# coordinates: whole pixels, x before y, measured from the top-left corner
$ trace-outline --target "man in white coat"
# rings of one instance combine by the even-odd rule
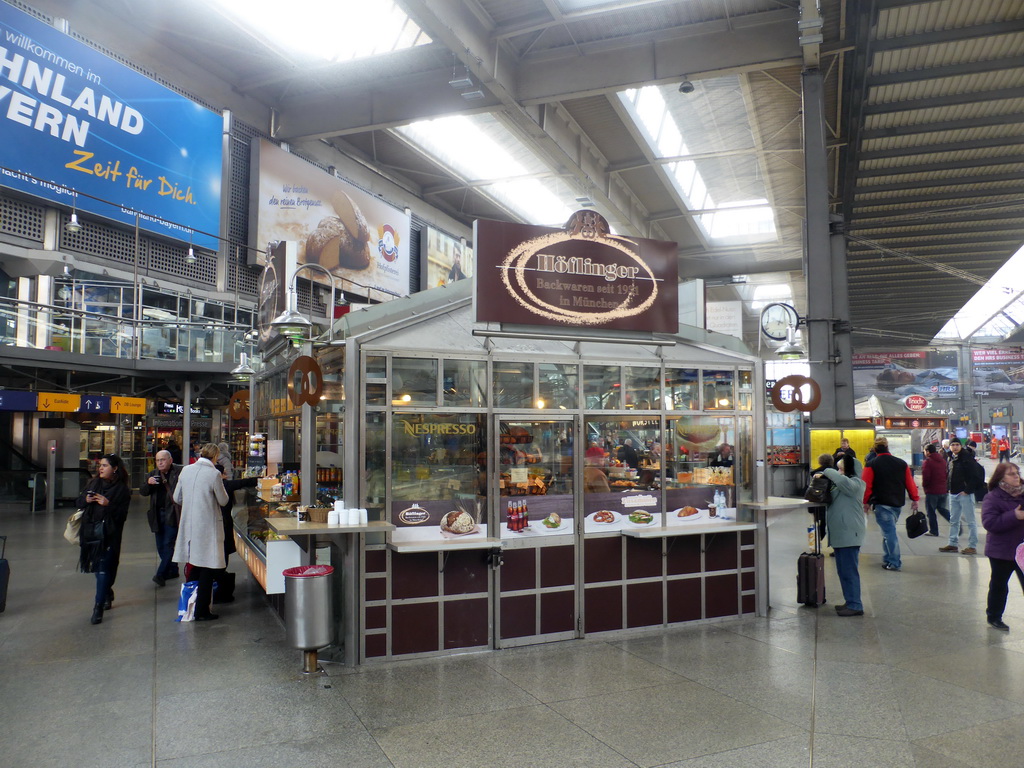
[[[198,583],[196,598],[195,621],[210,621],[220,617],[210,611],[213,583],[217,573],[226,567],[224,547],[224,529],[221,508],[228,500],[221,473],[214,465],[219,453],[218,445],[206,444],[200,450],[200,457],[196,462],[183,468],[173,495],[174,501],[181,505],[181,513],[173,560],[178,563],[191,564],[193,577]]]

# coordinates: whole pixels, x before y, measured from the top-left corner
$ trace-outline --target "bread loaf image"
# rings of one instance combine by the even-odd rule
[[[315,231],[307,237],[305,261],[318,263],[329,270],[340,268],[356,270],[366,269],[370,264],[371,256],[369,246],[369,226],[364,216],[358,209],[354,209],[355,234],[351,231],[340,217],[330,216],[321,219]]]

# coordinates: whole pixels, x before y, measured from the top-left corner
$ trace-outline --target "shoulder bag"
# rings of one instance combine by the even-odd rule
[[[924,534],[928,531],[928,526],[927,519],[924,513],[919,510],[906,517],[906,529],[908,538],[916,538]]]
[[[84,514],[84,509],[77,509],[68,519],[64,533],[64,537],[69,543],[77,546],[80,545],[80,537],[81,521]]]

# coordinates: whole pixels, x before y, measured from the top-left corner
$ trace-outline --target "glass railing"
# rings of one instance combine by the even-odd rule
[[[11,346],[126,359],[160,359],[187,362],[236,363],[241,352],[252,355],[253,343],[245,339],[251,328],[230,324],[201,322],[137,320],[2,297],[0,301],[0,346]]]

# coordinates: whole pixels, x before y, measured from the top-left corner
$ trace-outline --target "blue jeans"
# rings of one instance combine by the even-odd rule
[[[863,610],[863,605],[861,601],[861,587],[859,573],[859,546],[834,548],[837,574],[839,578],[846,606],[853,610]]]
[[[160,562],[156,572],[157,576],[165,579],[172,578],[172,575],[177,573],[178,569],[176,564],[172,562],[178,528],[159,523],[159,529],[155,535],[157,552],[160,558]]]
[[[100,604],[105,602],[112,589],[116,576],[119,563],[119,552],[112,547],[108,547],[102,556],[96,574],[96,590],[95,603]]]
[[[978,540],[977,522],[975,512],[975,498],[973,494],[967,493],[955,494],[950,494],[950,506],[951,516],[950,523],[949,546],[958,546],[958,538],[961,528],[961,521],[966,521],[969,533],[968,548],[977,548]]]
[[[897,536],[896,524],[902,509],[894,506],[879,505],[875,504],[875,519],[882,532],[883,564],[890,565],[895,568],[901,568],[900,548]]]
[[[936,512],[949,522],[950,518],[950,513],[947,504],[948,494],[925,494],[926,509],[929,531],[930,534],[938,535],[937,517]]]

